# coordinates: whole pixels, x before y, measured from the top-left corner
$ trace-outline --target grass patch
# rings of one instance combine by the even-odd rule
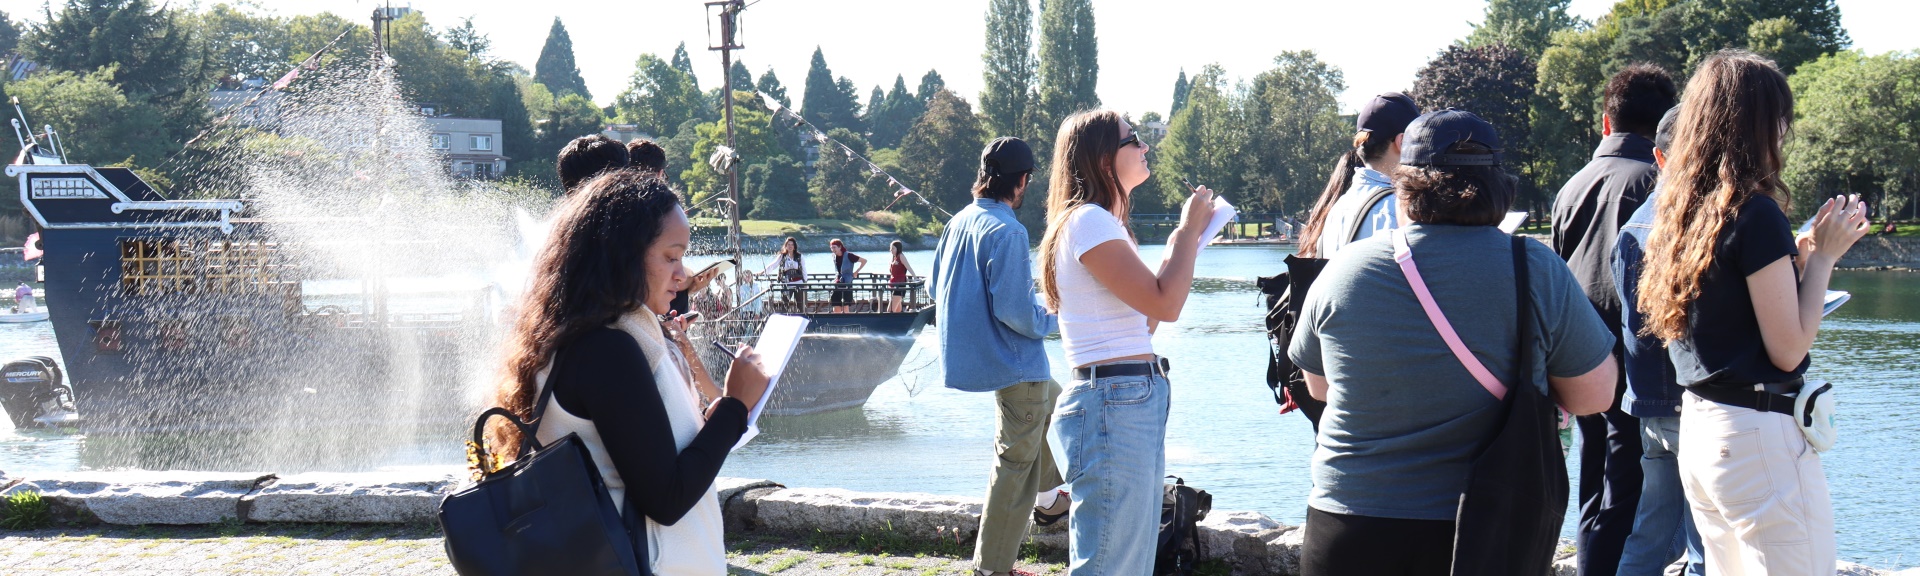
[[[767,573],[778,573],[793,567],[801,563],[805,559],[805,555],[796,554],[785,557],[767,567]]]
[[[52,515],[49,503],[37,492],[29,490],[20,490],[6,497],[4,501],[0,501],[0,528],[11,530],[32,530],[50,527],[52,523]]]

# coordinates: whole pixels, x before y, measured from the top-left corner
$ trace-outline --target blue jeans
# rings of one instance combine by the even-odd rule
[[[1679,440],[1680,417],[1675,417],[1641,418],[1643,483],[1632,532],[1626,542],[1618,572],[1619,576],[1661,575],[1670,563],[1685,553],[1687,562],[1685,574],[1697,576],[1704,574],[1704,558],[1700,536],[1694,527],[1690,509],[1685,499],[1676,456]]]
[[[1163,493],[1165,462],[1164,441],[1170,397],[1169,383],[1164,375],[1098,377],[1093,380],[1074,380],[1059,398],[1053,424],[1066,458],[1066,476],[1072,500],[1069,521],[1069,575],[1142,576],[1150,574],[1154,561]]]

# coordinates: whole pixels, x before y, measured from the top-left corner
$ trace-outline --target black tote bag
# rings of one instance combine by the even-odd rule
[[[1326,406],[1326,402],[1313,399],[1307,391],[1303,376],[1287,355],[1287,349],[1297,327],[1307,292],[1314,281],[1327,264],[1329,260],[1289,255],[1285,257],[1286,270],[1275,276],[1258,278],[1257,283],[1266,300],[1265,328],[1269,341],[1270,355],[1266,381],[1277,403],[1282,406],[1282,413],[1298,408],[1306,415],[1316,432],[1320,417]]]
[[[1567,467],[1558,441],[1555,406],[1532,382],[1531,358],[1535,336],[1525,243],[1531,241],[1516,236],[1512,239],[1520,347],[1514,381],[1504,402],[1506,416],[1498,432],[1475,459],[1457,513],[1452,572],[1453,576],[1502,576],[1546,574],[1549,569],[1564,519],[1569,495]]]
[[[531,426],[503,408],[494,407],[479,415],[472,435],[482,463],[490,460],[483,439],[486,421],[495,416],[506,418],[522,432],[521,455],[515,462],[486,475],[474,485],[443,498],[438,515],[451,565],[463,576],[501,576],[545,574],[641,576],[647,574],[645,553],[644,530],[632,530],[631,515],[624,518],[617,510],[584,442],[574,433],[547,445],[536,447],[535,429],[553,395],[550,386],[540,394]]]

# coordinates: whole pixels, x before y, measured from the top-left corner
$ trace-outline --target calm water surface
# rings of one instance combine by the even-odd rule
[[[1273,247],[1212,247],[1200,259],[1195,290],[1179,323],[1162,326],[1154,338],[1155,349],[1172,360],[1173,401],[1167,440],[1168,472],[1213,493],[1217,510],[1258,510],[1283,522],[1299,523],[1304,515],[1312,437],[1307,421],[1297,414],[1280,415],[1264,382],[1267,350],[1255,277],[1278,272],[1289,249]],[[1833,287],[1854,292],[1853,300],[1824,321],[1809,378],[1835,381],[1840,391],[1842,441],[1824,459],[1835,505],[1842,559],[1884,568],[1920,565],[1920,463],[1912,446],[1920,445],[1920,338],[1920,272],[1838,272]],[[993,462],[993,396],[948,390],[939,386],[940,362],[930,334],[923,334],[896,379],[881,386],[862,409],[764,422],[765,433],[728,460],[723,475],[772,479],[793,486],[828,486],[867,491],[905,491],[980,497]],[[75,435],[0,430],[0,468],[13,473],[76,469],[82,438]],[[0,358],[57,353],[49,327],[43,324],[0,326]],[[404,465],[458,463],[459,447],[420,446]],[[1068,381],[1058,339],[1047,342],[1056,380]],[[806,257],[809,272],[831,271],[829,254],[813,252]],[[931,267],[931,251],[908,252],[909,262],[922,274]],[[886,272],[885,252],[871,254],[867,272]],[[752,255],[748,266],[756,270],[770,259]],[[1160,246],[1147,246],[1146,258],[1157,262]]]

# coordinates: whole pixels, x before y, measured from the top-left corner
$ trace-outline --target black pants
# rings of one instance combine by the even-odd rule
[[[1357,575],[1380,576],[1446,576],[1450,575],[1455,525],[1452,520],[1418,520],[1383,518],[1330,513],[1309,507],[1300,562],[1301,576],[1340,576]]]
[[[1641,461],[1643,455],[1639,419],[1623,412],[1617,404],[1604,413],[1576,418],[1582,445],[1579,490],[1580,514],[1575,535],[1577,572],[1581,576],[1615,576],[1621,559],[1625,543],[1633,528],[1643,480]]]

